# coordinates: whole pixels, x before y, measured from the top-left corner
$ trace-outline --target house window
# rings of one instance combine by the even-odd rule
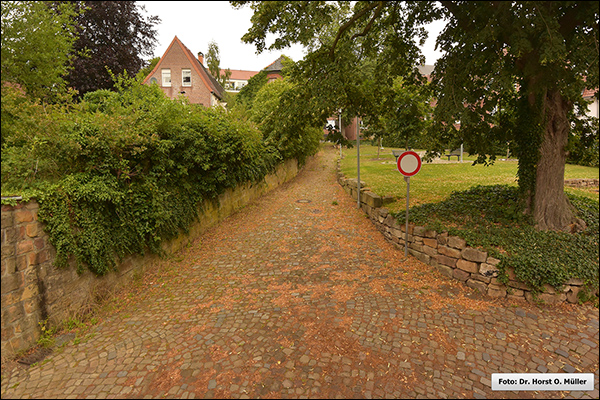
[[[170,87],[171,85],[171,73],[170,69],[162,69],[162,86],[165,87]]]
[[[192,86],[191,81],[191,70],[189,69],[182,69],[182,86]]]

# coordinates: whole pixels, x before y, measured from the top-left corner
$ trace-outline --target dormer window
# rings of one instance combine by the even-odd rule
[[[171,87],[171,73],[170,69],[162,69],[162,86],[165,87]]]
[[[182,86],[192,86],[191,77],[191,70],[189,69],[182,69]]]

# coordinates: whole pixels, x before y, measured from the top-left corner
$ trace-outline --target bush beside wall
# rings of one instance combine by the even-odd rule
[[[85,269],[80,275],[73,264],[60,269],[54,266],[56,251],[51,244],[42,224],[38,219],[39,204],[34,200],[12,206],[2,204],[2,251],[1,255],[2,303],[1,349],[3,357],[9,357],[34,345],[42,333],[38,323],[47,319],[51,327],[70,317],[81,313],[95,303],[96,299],[130,283],[134,276],[154,267],[160,261],[160,257],[154,254],[126,256],[118,266],[117,271],[101,276]],[[227,190],[216,199],[203,202],[200,208],[200,218],[191,226],[187,235],[182,235],[163,244],[162,248],[169,254],[182,248],[212,226],[269,191],[294,177],[298,172],[297,160],[287,160],[261,182],[242,184]]]

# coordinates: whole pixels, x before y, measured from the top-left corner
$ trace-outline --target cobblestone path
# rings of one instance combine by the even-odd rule
[[[124,305],[93,326],[87,336],[68,342],[35,366],[9,365],[2,370],[2,398],[458,398],[598,398],[599,339],[598,310],[588,306],[545,307],[484,299],[471,289],[445,277],[415,259],[402,260],[404,253],[387,242],[335,181],[335,151],[329,148],[316,155],[296,178],[211,229],[173,260],[165,261],[164,273],[132,286],[135,296],[123,296]],[[491,390],[491,373],[544,373],[587,372],[595,375],[595,390],[587,392],[500,392]]]

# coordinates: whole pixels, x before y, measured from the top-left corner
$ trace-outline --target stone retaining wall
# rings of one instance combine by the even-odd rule
[[[61,269],[54,267],[56,252],[51,244],[42,224],[38,220],[38,202],[32,201],[14,206],[2,205],[1,214],[1,311],[2,315],[1,336],[2,357],[8,357],[35,344],[41,333],[39,322],[48,319],[49,325],[54,326],[70,317],[78,317],[103,297],[111,295],[115,290],[126,285],[146,270],[155,267],[160,260],[158,256],[150,254],[145,256],[135,255],[125,258],[116,272],[100,277],[87,270],[78,275],[74,266]],[[299,166],[295,160],[288,160],[262,182],[257,184],[246,184],[227,191],[216,199],[202,203],[200,220],[191,227],[188,235],[182,235],[164,244],[163,248],[169,253],[177,251],[209,228],[237,210],[297,175]]]
[[[585,188],[590,187],[598,187],[599,185],[599,180],[597,179],[568,179],[564,181],[565,186],[576,187],[581,187]]]
[[[509,281],[507,286],[498,280],[498,271],[497,266],[500,260],[490,256],[487,252],[467,246],[465,240],[455,236],[449,236],[448,232],[437,232],[409,223],[408,230],[408,252],[413,256],[423,262],[436,268],[446,276],[456,279],[490,297],[526,300],[530,302],[535,302],[529,286],[517,280],[513,268],[506,268]],[[383,198],[371,191],[361,179],[361,190],[360,199],[361,207],[385,238],[403,250],[405,246],[406,230],[405,224],[401,224],[382,206],[394,200],[389,198]],[[579,279],[571,279],[565,285],[561,293],[557,293],[551,285],[545,285],[543,293],[537,295],[537,299],[550,304],[562,302],[578,303],[578,294],[582,289],[583,281]],[[348,179],[341,173],[338,163],[338,182],[353,199],[357,200],[358,187],[356,179]]]

